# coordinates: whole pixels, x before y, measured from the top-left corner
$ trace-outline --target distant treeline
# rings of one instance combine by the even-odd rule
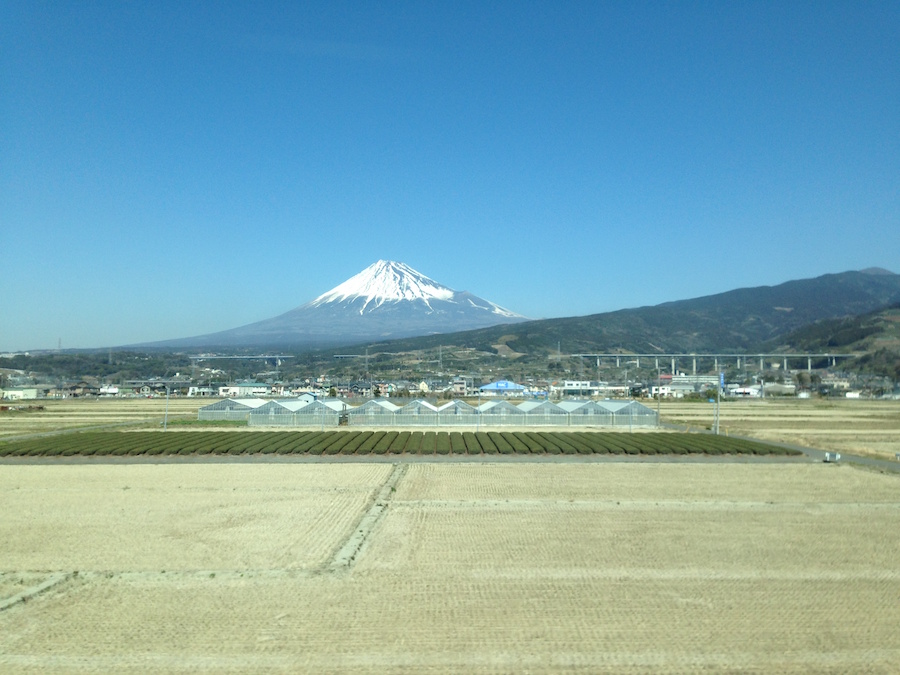
[[[184,354],[154,353],[146,353],[126,351],[107,351],[84,352],[66,351],[16,355],[0,359],[0,367],[39,374],[50,379],[71,380],[86,377],[103,378],[118,382],[124,380],[171,375],[178,370],[186,374],[190,372],[191,360]]]

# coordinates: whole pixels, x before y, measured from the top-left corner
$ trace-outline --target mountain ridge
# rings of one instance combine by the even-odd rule
[[[380,260],[311,301],[277,316],[228,330],[186,338],[167,340],[141,345],[156,348],[235,348],[262,345],[273,347],[295,347],[340,346],[368,340],[377,340],[449,332],[454,330],[479,328],[504,323],[523,321],[527,318],[466,291],[456,291],[418,272],[404,263]]]
[[[747,352],[760,349],[782,335],[818,321],[868,313],[900,301],[900,275],[850,271],[785,282],[779,285],[736,289],[722,293],[648,306],[582,316],[545,319],[438,336],[431,336],[392,341],[392,348],[401,349],[453,344],[488,350],[500,340],[516,353],[547,356],[559,350],[570,353],[614,352],[635,353]]]
[[[818,321],[865,314],[900,301],[900,275],[878,269],[827,274],[810,279],[793,280],[776,285],[741,288],[696,298],[582,316],[535,320],[495,314],[497,306],[468,293],[454,291],[401,264],[381,260],[368,269],[380,264],[398,274],[406,267],[417,277],[403,288],[412,299],[401,302],[391,299],[401,292],[382,279],[380,285],[366,282],[364,271],[300,307],[268,320],[211,335],[146,345],[159,348],[205,347],[227,349],[260,346],[305,350],[340,346],[389,345],[391,350],[452,343],[491,351],[499,341],[516,353],[544,357],[560,349],[570,353],[614,352],[637,353],[745,352],[760,349],[788,333]],[[458,312],[467,306],[479,306],[482,325],[467,329]],[[407,310],[418,302],[413,320]],[[455,303],[443,299],[452,292]],[[316,322],[308,321],[314,309]]]

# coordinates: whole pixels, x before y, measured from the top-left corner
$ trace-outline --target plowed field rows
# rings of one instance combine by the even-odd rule
[[[0,672],[65,673],[88,672],[312,672],[321,673],[516,672],[629,673],[664,672],[894,673],[900,670],[900,485],[898,476],[821,463],[409,463],[282,463],[5,465],[0,473],[0,593],[13,594],[46,578],[63,578],[54,587],[0,611]],[[334,554],[363,530],[366,538],[352,561],[336,569]]]

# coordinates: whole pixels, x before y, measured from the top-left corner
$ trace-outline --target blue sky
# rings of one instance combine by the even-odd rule
[[[536,318],[581,315],[874,266],[900,271],[900,2],[545,2],[146,2],[55,3],[9,0],[0,5],[0,248],[4,286],[0,302],[0,350],[107,346],[214,332],[280,314],[323,293],[378,259],[400,260],[436,280]]]

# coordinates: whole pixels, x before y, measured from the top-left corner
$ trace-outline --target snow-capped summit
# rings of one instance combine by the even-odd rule
[[[465,291],[456,291],[429,278],[401,262],[379,260],[343,283],[303,305],[278,316],[241,327],[213,334],[156,344],[160,346],[199,347],[347,345],[378,340],[462,331],[527,320],[522,316]]]
[[[428,303],[431,299],[451,300],[455,293],[452,289],[436,282],[405,264],[398,262],[379,260],[346,281],[312,301],[309,306],[319,306],[326,303],[362,299],[364,303],[359,313],[363,313],[370,304],[375,308],[386,302],[419,300]]]
[[[460,293],[424,275],[402,262],[379,260],[341,284],[308,303],[307,307],[321,307],[327,304],[338,303],[353,307],[361,314],[376,310],[385,303],[409,302],[423,304],[429,311],[440,312],[440,303],[448,303],[485,310],[496,315],[520,320],[526,318],[466,292]]]

